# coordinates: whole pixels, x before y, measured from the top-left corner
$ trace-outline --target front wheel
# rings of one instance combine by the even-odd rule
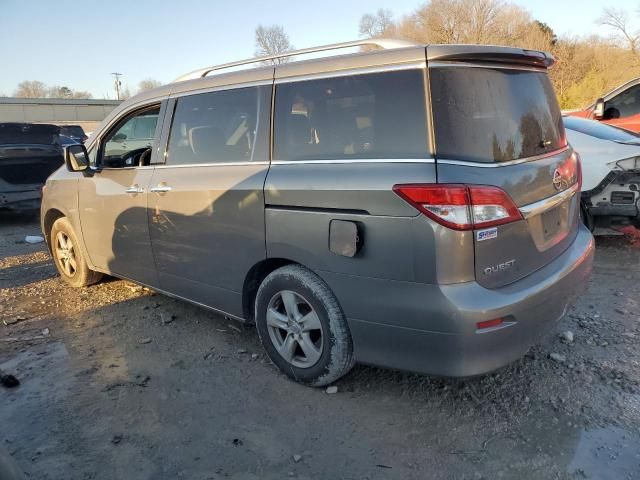
[[[98,282],[103,277],[101,273],[90,270],[82,252],[78,239],[70,223],[67,218],[63,217],[55,221],[52,227],[50,235],[51,250],[56,267],[62,278],[65,282],[74,287],[84,287]]]
[[[354,366],[353,344],[346,320],[336,298],[327,285],[317,275],[298,265],[289,265],[275,271],[265,278],[258,291],[255,304],[256,327],[261,341],[270,359],[289,377],[301,383],[313,386],[325,386],[346,374]]]

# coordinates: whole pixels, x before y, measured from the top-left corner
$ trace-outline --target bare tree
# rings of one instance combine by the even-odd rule
[[[289,38],[282,26],[276,25],[268,26],[258,25],[255,31],[255,44],[256,48],[255,53],[256,56],[270,56],[294,50],[294,46],[290,42]],[[290,57],[282,57],[266,63],[275,64],[286,63]]]
[[[393,18],[393,13],[387,9],[379,8],[375,14],[366,14],[361,17],[359,27],[359,34],[363,37],[372,38],[381,37],[389,34],[394,25]]]
[[[65,86],[53,86],[48,88],[47,97],[52,98],[72,98],[73,94],[71,89]]]
[[[72,91],[72,98],[77,99],[90,99],[92,98],[92,94],[90,92],[86,91],[81,91],[75,90],[77,91]]]
[[[142,80],[138,84],[138,90],[137,88],[138,93],[156,88],[162,85],[160,81],[150,78]]]
[[[121,89],[119,95],[119,100],[126,100],[130,98],[132,96],[131,91],[128,85],[125,85],[124,88]]]
[[[598,21],[601,25],[610,27],[625,39],[632,53],[637,59],[640,58],[638,50],[640,43],[640,33],[632,28],[628,12],[617,8],[609,7],[604,9],[602,14]]]
[[[34,80],[26,80],[20,83],[19,83],[17,88],[13,94],[14,97],[27,98],[45,98],[48,92],[47,86],[42,82]]]

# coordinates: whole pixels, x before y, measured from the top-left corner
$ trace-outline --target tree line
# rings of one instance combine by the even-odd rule
[[[89,91],[73,90],[66,86],[49,86],[40,81],[34,80],[26,80],[18,84],[17,88],[13,91],[13,96],[19,98],[40,98],[63,99],[91,99],[92,95]],[[162,83],[154,79],[144,79],[138,83],[136,94],[160,86]],[[128,86],[126,86],[121,93],[121,99],[125,100],[131,96],[132,94]]]
[[[526,9],[514,3],[501,0],[430,0],[403,18],[395,19],[391,11],[383,9],[364,15],[360,21],[359,32],[362,37],[390,36],[425,43],[446,43],[494,44],[547,51],[553,54],[557,63],[549,72],[562,109],[572,109],[585,107],[603,94],[627,81],[640,76],[640,33],[633,28],[633,18],[631,12],[614,8],[605,8],[600,17],[594,20],[594,24],[600,26],[601,34],[586,37],[566,36],[557,36],[550,26],[533,18]]]
[[[529,11],[517,4],[503,0],[429,0],[404,17],[396,18],[390,9],[382,9],[362,15],[359,25],[359,33],[362,38],[392,37],[428,44],[484,44],[503,45],[551,52],[556,59],[556,64],[549,72],[562,109],[583,108],[605,93],[629,80],[640,76],[640,32],[633,28],[634,19],[632,13],[621,9],[605,8],[600,17],[594,20],[594,24],[600,26],[601,34],[586,36],[557,36],[550,26],[532,17]],[[289,50],[293,47],[282,27],[276,25],[269,27],[259,26],[256,30],[256,54],[267,55]]]

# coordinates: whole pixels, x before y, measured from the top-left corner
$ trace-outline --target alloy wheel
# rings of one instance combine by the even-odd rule
[[[276,350],[282,358],[292,365],[299,368],[309,368],[316,364],[322,355],[323,347],[323,331],[320,319],[310,303],[300,295],[290,290],[284,290],[275,294],[269,302],[266,315],[266,320],[269,337]]]
[[[73,277],[77,270],[77,265],[74,247],[70,237],[64,231],[59,231],[56,236],[55,248],[56,256],[61,266],[64,273],[69,277]]]

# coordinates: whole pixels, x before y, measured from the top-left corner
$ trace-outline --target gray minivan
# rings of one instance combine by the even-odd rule
[[[469,376],[489,372],[518,358],[562,315],[587,282],[593,260],[594,239],[579,220],[580,162],[566,141],[561,114],[546,70],[555,62],[547,53],[504,47],[456,45],[410,45],[399,41],[378,40],[347,43],[282,54],[286,56],[372,44],[382,48],[357,53],[265,66],[263,58],[203,68],[172,83],[129,99],[110,114],[85,145],[66,147],[66,167],[49,177],[42,202],[42,229],[62,278],[74,287],[88,286],[107,274],[131,280],[245,322],[254,323],[269,358],[292,379],[314,386],[326,385],[348,372],[355,362],[447,376]],[[124,150],[117,140],[141,118],[154,120],[152,144]],[[229,71],[233,67],[261,61],[257,68]]]

